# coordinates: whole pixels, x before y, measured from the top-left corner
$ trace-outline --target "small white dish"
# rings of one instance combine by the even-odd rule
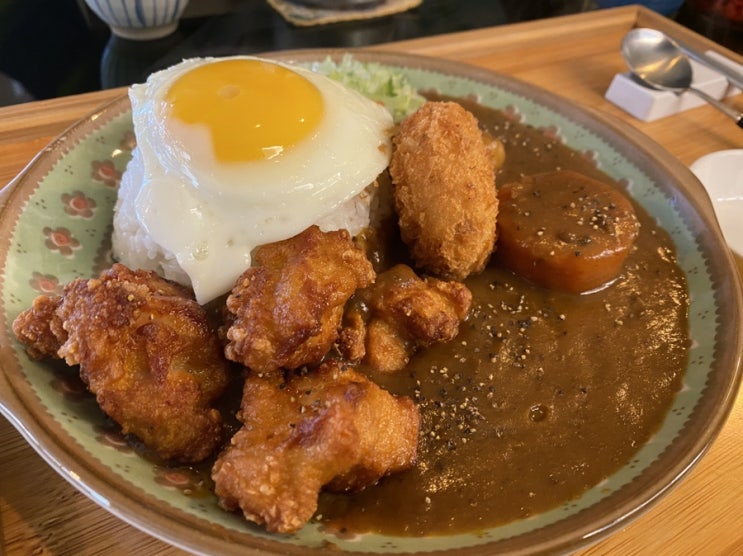
[[[707,154],[696,161],[689,167],[705,187],[711,199],[724,236],[731,249],[743,257],[743,149],[732,149]]]

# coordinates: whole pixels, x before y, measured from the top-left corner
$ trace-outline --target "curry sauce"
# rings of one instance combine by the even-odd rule
[[[413,470],[385,478],[377,485],[355,495],[322,494],[317,518],[328,531],[361,533],[367,531],[414,536],[477,530],[538,514],[575,498],[626,464],[659,427],[679,388],[688,355],[688,292],[684,274],[677,264],[671,239],[640,206],[634,206],[641,229],[618,278],[603,289],[583,295],[538,287],[508,271],[493,257],[485,271],[465,280],[474,297],[471,313],[454,342],[433,347],[414,356],[406,369],[393,375],[376,375],[372,378],[394,393],[411,395],[421,407],[422,421],[418,463]],[[503,114],[460,99],[490,133],[505,142],[506,162],[496,178],[499,185],[518,180],[521,176],[562,169],[574,170],[609,183],[614,183],[587,158],[536,129],[511,121]]]

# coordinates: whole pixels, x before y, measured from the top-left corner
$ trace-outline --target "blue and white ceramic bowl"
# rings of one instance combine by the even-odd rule
[[[176,29],[180,18],[189,0],[85,0],[88,7],[102,20],[109,25],[113,33],[124,38],[138,40],[149,40],[163,37],[173,33]]]

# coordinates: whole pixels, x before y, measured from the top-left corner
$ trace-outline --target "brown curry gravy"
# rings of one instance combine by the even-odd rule
[[[358,533],[367,531],[410,536],[474,531],[546,511],[575,498],[626,464],[659,427],[679,388],[688,353],[688,295],[685,277],[676,263],[671,238],[635,203],[642,230],[619,278],[610,286],[590,294],[579,295],[537,288],[500,267],[495,257],[484,272],[465,281],[475,295],[471,314],[453,343],[436,346],[414,356],[406,370],[390,376],[374,375],[374,379],[392,392],[410,395],[420,404],[422,420],[418,465],[413,470],[383,479],[379,484],[355,495],[322,494],[317,519],[330,531]],[[501,185],[524,175],[560,169],[572,169],[613,184],[587,158],[536,129],[511,121],[499,112],[457,99],[475,114],[485,129],[506,144],[506,162],[496,179]]]

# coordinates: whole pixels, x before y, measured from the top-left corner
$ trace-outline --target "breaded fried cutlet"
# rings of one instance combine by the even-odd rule
[[[440,278],[460,280],[483,269],[493,250],[496,237],[496,221],[498,209],[493,156],[486,145],[476,118],[459,104],[452,102],[428,102],[403,121],[393,139],[393,151],[389,169],[393,184],[394,205],[397,212],[402,240],[408,247],[416,268]]]

